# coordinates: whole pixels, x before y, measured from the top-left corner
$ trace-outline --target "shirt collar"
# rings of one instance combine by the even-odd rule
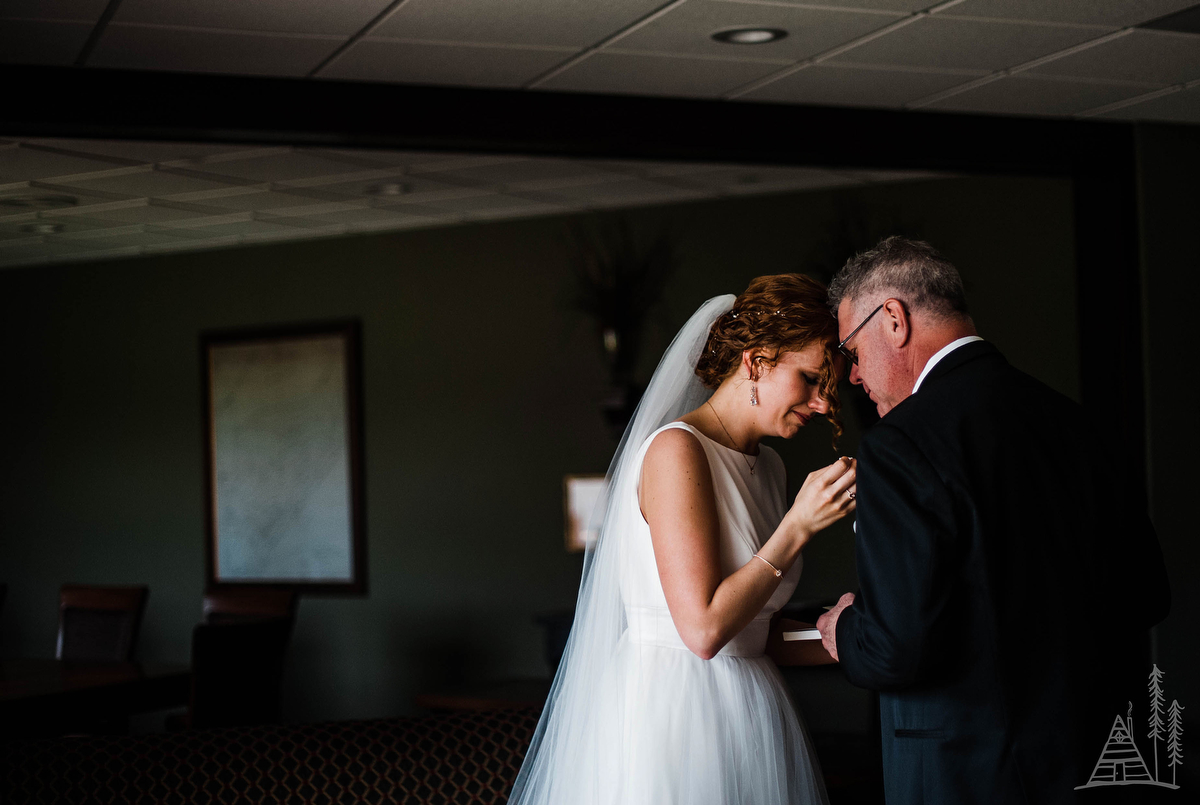
[[[923,370],[917,380],[912,392],[914,395],[918,390],[924,380],[937,363],[954,350],[969,343],[984,340],[979,335],[965,336],[946,345],[931,357],[927,362]]]

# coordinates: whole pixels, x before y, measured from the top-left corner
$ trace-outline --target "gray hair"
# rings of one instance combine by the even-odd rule
[[[969,318],[963,282],[957,269],[927,242],[892,236],[880,241],[874,248],[854,256],[836,273],[828,289],[829,302],[835,314],[842,301],[863,299],[887,291],[912,307],[942,318]]]

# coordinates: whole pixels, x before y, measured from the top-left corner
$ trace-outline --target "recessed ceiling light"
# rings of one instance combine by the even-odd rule
[[[787,32],[781,29],[767,28],[740,28],[720,31],[712,35],[713,39],[723,43],[752,45],[753,44],[763,44],[779,40],[787,36]]]
[[[78,198],[67,195],[22,195],[16,196],[0,197],[0,207],[7,207],[23,209],[51,209],[72,206],[78,203]]]
[[[63,231],[64,227],[62,223],[44,222],[36,222],[23,225],[20,227],[20,231],[27,233],[45,235],[58,233]]]
[[[366,193],[370,195],[379,196],[397,196],[406,194],[412,191],[412,186],[407,183],[383,183],[370,186],[366,188]]]

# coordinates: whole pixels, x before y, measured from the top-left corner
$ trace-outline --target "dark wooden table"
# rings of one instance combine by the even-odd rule
[[[122,719],[132,714],[186,705],[190,687],[190,670],[187,665],[156,663],[88,663],[43,659],[0,659],[0,734],[7,738],[53,735],[106,720]]]

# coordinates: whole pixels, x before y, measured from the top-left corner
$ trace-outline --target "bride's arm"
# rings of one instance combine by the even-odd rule
[[[722,579],[719,552],[719,527],[710,468],[704,450],[694,435],[673,427],[656,436],[644,458],[638,496],[642,512],[649,526],[659,575],[674,624],[688,649],[705,660],[712,658],[761,611],[781,581],[767,563],[786,573],[812,536],[853,509],[854,504],[845,493],[854,483],[855,472],[850,461],[840,461],[808,476],[792,508],[758,553],[767,561],[754,559],[727,577]]]

